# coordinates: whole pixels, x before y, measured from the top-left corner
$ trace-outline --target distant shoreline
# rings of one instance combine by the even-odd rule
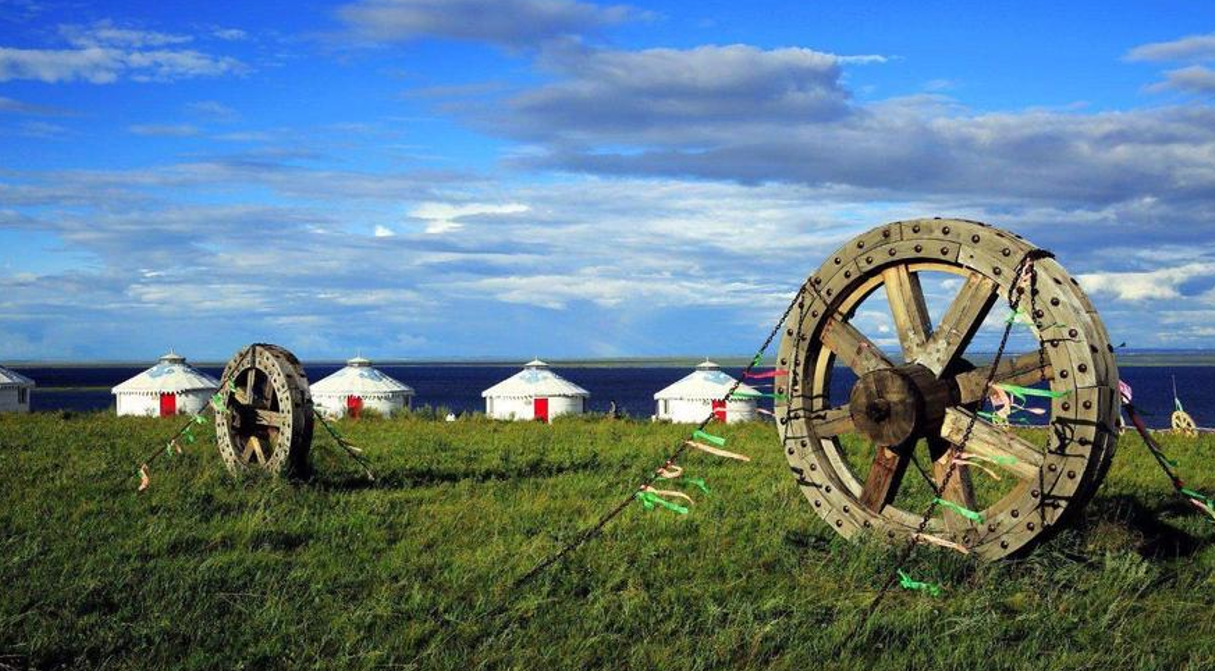
[[[687,368],[703,362],[706,356],[671,356],[667,357],[622,357],[614,358],[544,359],[553,366],[565,368],[617,368],[632,367]],[[1117,355],[1118,364],[1134,366],[1215,366],[1215,350],[1172,351],[1151,350],[1147,351],[1126,351]],[[452,366],[520,367],[524,362],[524,358],[495,358],[445,359],[374,359],[374,365],[382,366],[416,367],[420,366],[437,367]],[[139,361],[12,361],[2,363],[7,367],[19,370],[25,368],[91,368],[148,366],[154,359]],[[712,356],[708,358],[727,368],[745,367],[752,359],[748,356]],[[305,365],[345,365],[345,359],[304,360]],[[223,368],[228,361],[190,361],[191,365]],[[972,363],[979,364],[991,358],[992,354],[981,354],[972,358]],[[774,357],[766,357],[763,365],[774,366]]]

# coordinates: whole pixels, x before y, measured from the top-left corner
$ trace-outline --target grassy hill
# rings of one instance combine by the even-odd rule
[[[599,538],[517,594],[506,585],[613,504],[678,441],[687,427],[577,419],[546,426],[473,420],[448,423],[409,418],[342,423],[341,430],[365,449],[380,478],[374,487],[319,432],[313,452],[317,475],[308,483],[229,478],[208,439],[155,464],[150,491],[137,494],[136,461],[177,427],[167,420],[48,414],[0,419],[0,668],[192,669],[333,668],[698,669],[1215,669],[1214,525],[1175,500],[1134,436],[1126,437],[1105,485],[1080,523],[1024,559],[984,565],[945,551],[921,550],[908,568],[915,577],[945,585],[941,598],[900,590],[891,595],[861,638],[842,640],[893,566],[888,549],[841,542],[811,511],[785,466],[773,428],[759,424],[723,428],[733,447],[756,457],[750,465],[691,454],[681,463],[711,486],[686,517],[634,505]],[[1210,437],[1168,443],[1193,486],[1215,491],[1215,445]]]

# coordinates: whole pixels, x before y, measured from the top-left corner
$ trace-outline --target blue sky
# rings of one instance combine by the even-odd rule
[[[1055,252],[1091,293],[1115,339],[1136,347],[1209,348],[1215,326],[1215,4],[1190,2],[847,3],[684,1],[608,5],[572,0],[357,0],[350,2],[169,3],[0,1],[0,359],[149,359],[171,346],[196,358],[224,358],[250,340],[280,342],[307,358],[341,358],[357,350],[382,358],[645,356],[748,353],[761,339],[798,283],[844,239],[882,222],[917,216],[965,216],[1012,229]]]

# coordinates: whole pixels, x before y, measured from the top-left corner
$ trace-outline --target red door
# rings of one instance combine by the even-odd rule
[[[545,398],[535,398],[533,402],[534,408],[534,419],[545,422],[549,422],[549,399]]]
[[[712,410],[716,420],[723,423],[727,421],[726,401],[722,400],[714,400],[712,403]]]
[[[347,414],[352,418],[358,418],[361,412],[363,405],[363,400],[357,396],[347,396]]]
[[[176,398],[175,394],[161,394],[159,401],[159,415],[162,417],[168,417],[176,414]]]

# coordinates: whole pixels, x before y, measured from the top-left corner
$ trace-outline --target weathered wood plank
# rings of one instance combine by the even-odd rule
[[[854,432],[856,430],[852,419],[849,404],[842,405],[842,406],[807,412],[807,418],[813,426],[814,434],[820,438],[826,438]]]
[[[906,265],[899,264],[885,269],[882,273],[888,301],[902,349],[904,362],[916,361],[932,333],[931,321],[917,273],[910,273]]]
[[[1016,459],[1015,463],[998,466],[1022,479],[1036,478],[1044,461],[1044,455],[1040,449],[1011,432],[997,427],[981,418],[976,418],[972,432],[964,447],[966,452],[988,457],[1001,458],[1012,456]],[[961,443],[967,427],[974,416],[971,411],[957,407],[947,409],[944,421],[941,428],[941,437],[956,445]]]
[[[1009,359],[1001,360],[993,382],[1020,385],[1031,385],[1044,379],[1049,381],[1053,379],[1053,371],[1049,359],[1034,351]],[[960,394],[959,404],[965,404],[981,401],[986,397],[984,388],[991,366],[985,366],[959,375],[955,378]]]
[[[955,358],[961,355],[989,312],[998,296],[996,282],[977,273],[971,272],[954,300],[926,344],[917,360],[939,376]]]
[[[908,451],[896,451],[890,448],[878,446],[861,494],[860,503],[870,510],[880,513],[883,507],[894,500],[909,460]]]
[[[952,445],[940,438],[930,438],[929,443],[935,458],[933,466],[934,476],[938,489],[941,489],[940,498],[950,501],[970,510],[978,510],[969,467],[964,464],[958,464],[953,476],[948,478],[949,483],[945,484],[952,452]],[[956,531],[963,531],[974,526],[974,522],[945,507],[943,514],[947,528]]]
[[[828,320],[822,331],[822,342],[854,372],[859,376],[874,370],[889,368],[893,365],[880,349],[862,333],[849,323],[836,316]]]

